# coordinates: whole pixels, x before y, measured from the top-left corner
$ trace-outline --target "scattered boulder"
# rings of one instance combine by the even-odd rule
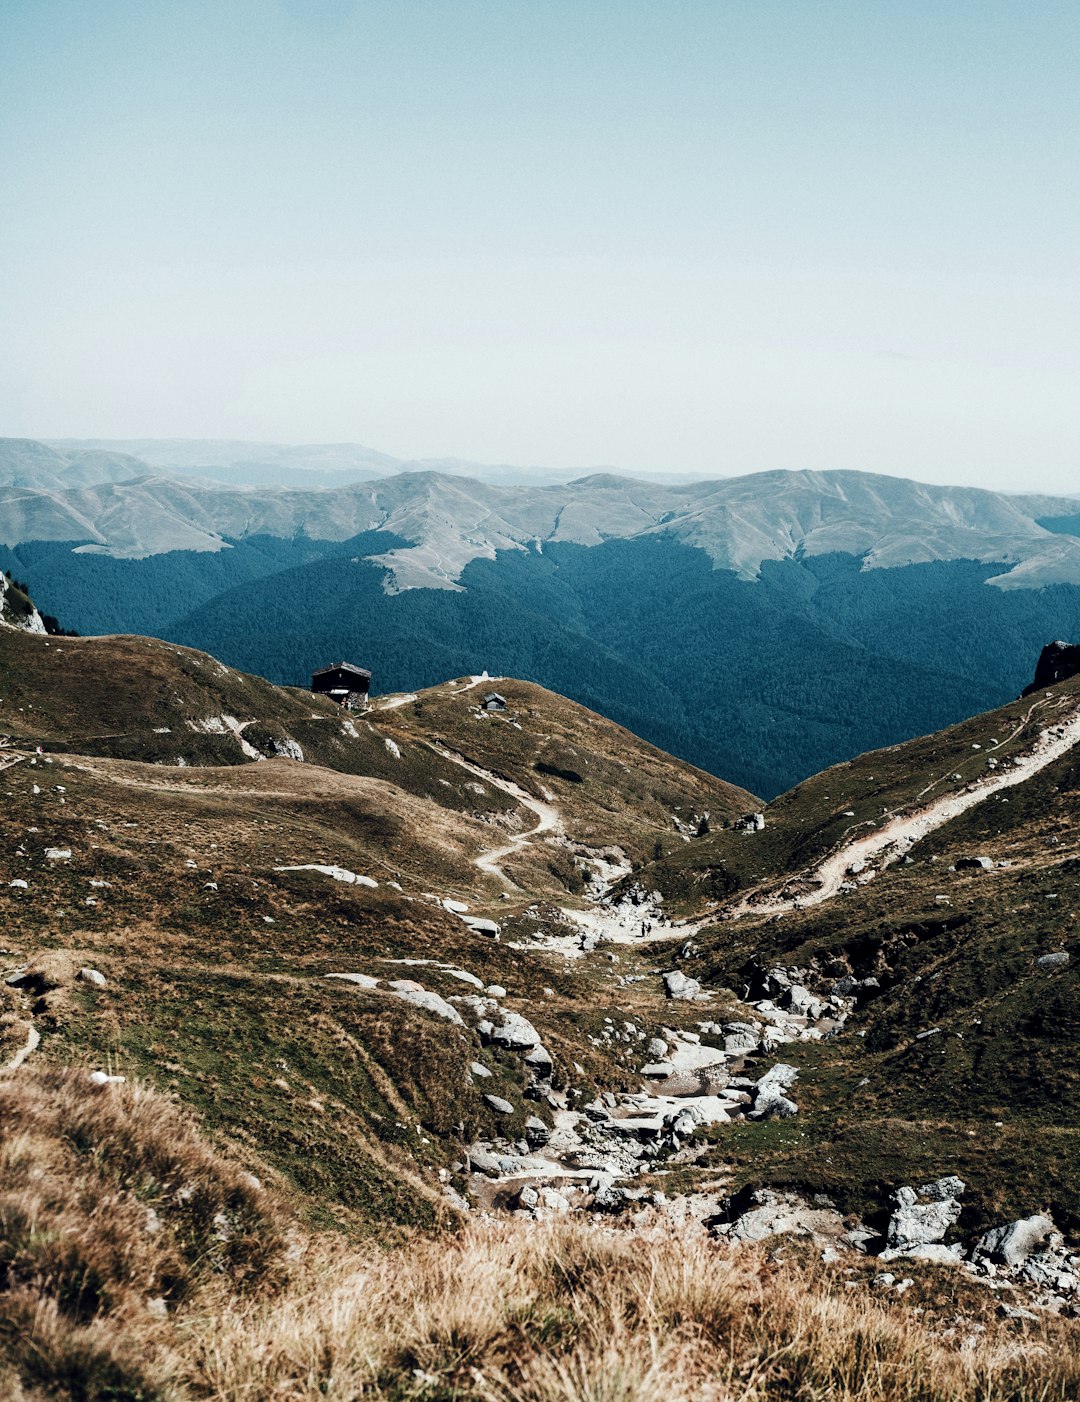
[[[479,1144],[473,1144],[468,1151],[468,1160],[473,1171],[485,1174],[490,1177],[498,1177],[500,1173],[500,1161],[490,1150]]]
[[[493,1027],[489,1035],[489,1040],[510,1050],[530,1050],[540,1044],[540,1035],[532,1024],[521,1015],[511,1011],[502,1011],[502,1024]]]
[[[501,929],[497,922],[485,918],[462,914],[458,917],[475,932],[499,940]]]
[[[899,1188],[894,1195],[894,1207],[886,1232],[887,1250],[882,1254],[885,1260],[894,1256],[911,1254],[914,1249],[942,1243],[947,1232],[958,1220],[961,1210],[959,1199],[966,1187],[961,1179],[950,1176],[926,1185],[917,1191],[909,1186]]]
[[[514,1106],[502,1097],[486,1092],[483,1098],[487,1103],[496,1113],[504,1115],[512,1115],[514,1112]]]
[[[530,1148],[536,1149],[544,1147],[551,1140],[551,1131],[549,1126],[536,1116],[531,1115],[525,1120],[524,1137]]]
[[[1050,1218],[1042,1215],[1035,1215],[990,1230],[981,1237],[974,1248],[973,1256],[987,1258],[997,1264],[1015,1266],[1024,1264],[1032,1254],[1044,1247],[1055,1231],[1054,1224]]]
[[[346,981],[364,988],[374,989],[379,986],[380,980],[375,976],[356,973],[332,973],[325,976],[328,978]]]
[[[730,1074],[723,1063],[717,1063],[687,1070],[675,1070],[664,1078],[657,1088],[660,1094],[675,1097],[702,1096],[714,1096],[726,1089],[730,1080]],[[646,1075],[649,1068],[645,1068]]]
[[[411,1005],[445,1019],[460,1026],[464,1026],[463,1020],[457,1010],[439,995],[423,988],[409,980],[392,981],[388,986],[390,992]]]
[[[1036,959],[1036,966],[1044,970],[1053,970],[1065,967],[1070,963],[1070,954],[1066,951],[1056,951],[1041,956]]]
[[[723,1025],[724,1037],[724,1049],[727,1054],[751,1053],[757,1050],[760,1042],[761,1030],[759,1025],[743,1022],[731,1022]]]
[[[991,857],[979,855],[981,856],[965,856],[956,860],[955,865],[956,871],[969,870],[987,871],[994,869],[995,863]]]
[[[743,1190],[728,1201],[724,1214],[725,1219],[713,1224],[714,1231],[735,1241],[756,1242],[778,1234],[789,1233],[832,1241],[839,1239],[844,1229],[843,1218],[837,1209],[827,1201],[812,1205],[796,1194],[765,1187]]]
[[[104,975],[97,969],[87,966],[83,966],[78,971],[76,976],[79,981],[101,988],[106,986],[107,981]]]
[[[689,977],[681,971],[673,970],[663,974],[663,980],[666,994],[670,999],[679,1001],[696,999],[701,993],[701,984],[696,980]]]

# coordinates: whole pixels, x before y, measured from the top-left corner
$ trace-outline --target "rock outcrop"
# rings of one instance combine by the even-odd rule
[[[1027,696],[1080,674],[1080,644],[1069,644],[1059,640],[1047,644],[1043,649],[1038,661],[1033,682],[1021,694]]]

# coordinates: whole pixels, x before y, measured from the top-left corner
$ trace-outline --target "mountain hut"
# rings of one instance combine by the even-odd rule
[[[327,695],[346,709],[363,709],[367,704],[372,672],[347,662],[342,662],[316,670],[312,675],[311,690],[314,694]]]

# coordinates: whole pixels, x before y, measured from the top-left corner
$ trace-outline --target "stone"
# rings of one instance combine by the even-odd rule
[[[668,1044],[664,1039],[657,1037],[653,1037],[649,1042],[646,1049],[647,1055],[655,1061],[661,1061],[666,1058],[668,1051]]]
[[[924,1185],[919,1190],[919,1195],[928,1200],[942,1202],[961,1197],[966,1189],[966,1183],[954,1175],[948,1175]]]
[[[1056,684],[1080,673],[1080,645],[1067,643],[1059,639],[1046,645],[1043,649],[1038,661],[1033,682],[1021,693],[1025,697],[1035,692]]]
[[[551,1072],[553,1063],[549,1054],[542,1043],[538,1043],[524,1054],[522,1059],[538,1076],[545,1076]]]
[[[496,984],[491,984],[484,990],[487,996],[492,998],[499,999],[507,997],[507,990],[503,986]]]
[[[701,985],[697,980],[690,978],[681,971],[676,970],[663,973],[663,980],[667,996],[673,1000],[692,1000],[698,997],[701,992]]]
[[[955,863],[956,871],[969,870],[979,870],[983,871],[992,870],[995,864],[993,859],[987,856],[966,856],[958,859]]]
[[[961,1208],[958,1198],[965,1188],[960,1179],[945,1178],[928,1185],[918,1194],[912,1187],[901,1187],[894,1195],[895,1208],[888,1224],[886,1236],[887,1249],[897,1254],[907,1254],[914,1248],[942,1242],[949,1228],[954,1225],[960,1216]]]
[[[749,1023],[726,1023],[724,1027],[724,1049],[727,1054],[735,1055],[757,1051],[760,1042],[761,1032],[760,1027]]]
[[[503,1098],[486,1092],[483,1098],[487,1103],[496,1113],[504,1115],[512,1115],[514,1112],[514,1106],[509,1102]]]
[[[528,1210],[533,1210],[540,1205],[540,1197],[538,1191],[534,1188],[527,1186],[521,1189],[517,1196],[516,1202],[519,1209]]]
[[[1070,961],[1070,954],[1065,951],[1056,951],[1037,957],[1036,964],[1040,969],[1051,970],[1065,967]]]
[[[103,1086],[113,1084],[121,1084],[126,1081],[126,1077],[122,1075],[115,1075],[109,1074],[101,1070],[96,1070],[91,1072],[88,1078],[91,1083],[96,1086]]]
[[[101,988],[106,986],[107,981],[104,975],[98,970],[87,966],[84,966],[79,969],[76,977],[80,981]]]
[[[645,1064],[642,1068],[642,1075],[653,1078],[664,1078],[670,1076],[674,1073],[675,1068],[673,1063],[665,1060]]]
[[[400,980],[390,985],[390,991],[397,997],[415,1007],[445,1019],[459,1026],[464,1026],[463,1020],[457,1010],[439,995],[414,985],[409,980]]]
[[[718,1063],[674,1072],[666,1077],[657,1088],[660,1094],[676,1097],[699,1096],[714,1096],[725,1090],[730,1080],[730,1076],[724,1064]]]
[[[325,976],[329,978],[341,980],[353,983],[363,988],[374,989],[379,986],[380,981],[377,977],[356,973],[332,973]]]
[[[468,1154],[469,1163],[473,1171],[482,1173],[490,1177],[498,1177],[500,1172],[500,1161],[494,1154],[479,1144],[470,1147]]]
[[[750,1117],[763,1119],[792,1117],[798,1113],[798,1105],[779,1090],[771,1088],[764,1093],[759,1094],[754,1103],[754,1108],[750,1113]]]
[[[1050,1218],[1042,1215],[1034,1215],[990,1230],[979,1239],[973,1251],[974,1257],[985,1257],[999,1264],[1015,1266],[1024,1264],[1033,1253],[1042,1249],[1055,1230],[1054,1224]]]
[[[781,1006],[797,1016],[805,1016],[811,1019],[816,1020],[822,1016],[824,1009],[823,1004],[801,985],[792,984],[781,997]]]
[[[489,1039],[499,1045],[512,1050],[529,1050],[540,1044],[540,1035],[532,1024],[521,1015],[510,1011],[504,1011],[501,1015],[503,1020],[501,1024],[494,1027],[489,1035]]]
[[[48,847],[45,852],[45,858],[50,861],[71,860],[72,852],[70,848]]]
[[[474,1061],[470,1063],[470,1070],[473,1075],[483,1079],[490,1078],[493,1074],[491,1070],[481,1063]]]
[[[743,1189],[727,1203],[728,1223],[718,1223],[715,1229],[735,1241],[754,1242],[776,1235],[789,1233],[814,1237],[821,1241],[835,1241],[843,1230],[843,1217],[833,1206],[812,1206],[796,1194],[764,1187],[751,1190]]]
[[[495,939],[499,938],[501,933],[500,926],[493,920],[466,915],[459,916],[473,931]]]
[[[784,1063],[777,1063],[757,1081],[756,1085],[759,1092],[767,1088],[787,1089],[798,1079],[798,1072],[795,1067]]]
[[[529,1147],[533,1149],[542,1148],[551,1140],[551,1128],[538,1117],[530,1115],[525,1121],[524,1132],[525,1139]]]

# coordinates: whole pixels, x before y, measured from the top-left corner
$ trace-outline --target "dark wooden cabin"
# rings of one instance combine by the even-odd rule
[[[372,672],[347,662],[343,662],[317,670],[312,674],[311,691],[316,694],[327,695],[344,707],[351,709],[360,709],[367,705]]]
[[[500,693],[490,692],[483,699],[483,709],[490,712],[498,712],[505,711],[507,707],[506,699]]]

